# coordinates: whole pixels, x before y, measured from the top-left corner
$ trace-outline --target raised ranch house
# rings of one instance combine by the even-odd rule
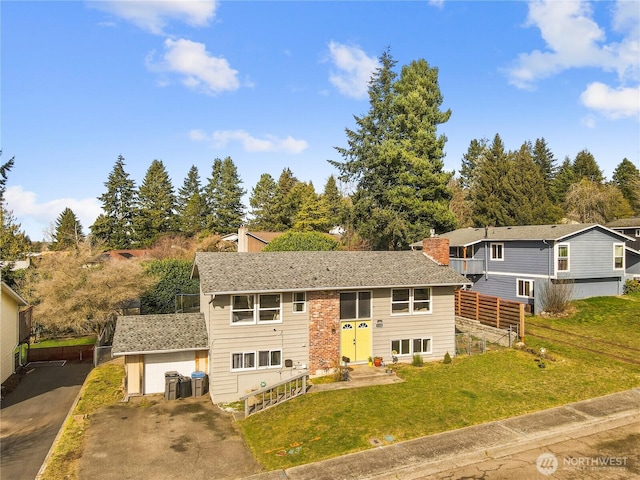
[[[559,224],[553,225],[474,228],[465,228],[446,233],[438,237],[449,241],[450,266],[458,272],[466,276],[473,284],[471,290],[526,304],[535,312],[541,311],[541,292],[549,286],[564,281],[570,282],[573,299],[597,296],[622,294],[625,280],[628,276],[626,261],[629,256],[625,244],[630,238],[624,234],[598,224]]]
[[[200,279],[200,303],[209,342],[209,369],[210,393],[215,403],[237,400],[248,392],[283,381],[305,371],[321,375],[344,356],[352,363],[366,363],[370,357],[380,356],[389,363],[395,350],[400,362],[410,362],[415,353],[425,360],[435,360],[455,352],[454,290],[468,283],[465,278],[421,252],[299,252],[247,253],[196,253],[193,275]],[[444,263],[449,259],[445,250]]]

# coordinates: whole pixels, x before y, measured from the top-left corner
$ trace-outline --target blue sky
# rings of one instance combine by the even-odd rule
[[[367,83],[380,55],[388,46],[399,67],[421,58],[439,69],[439,84],[452,118],[438,130],[447,136],[445,169],[457,171],[471,140],[501,135],[508,149],[517,149],[525,141],[544,137],[559,163],[585,149],[592,152],[608,179],[624,157],[640,168],[640,3],[634,0],[589,2],[569,1],[500,2],[428,1],[277,1],[58,1],[2,1],[1,5],[1,141],[3,162],[15,156],[15,165],[8,179],[7,204],[32,240],[42,239],[66,206],[74,210],[86,232],[102,209],[98,198],[118,156],[122,155],[131,178],[139,185],[154,158],[164,162],[177,192],[192,164],[198,167],[203,184],[210,175],[214,159],[231,156],[249,193],[263,172],[276,177],[288,166],[299,180],[312,181],[319,192],[335,170],[326,159],[342,160],[333,147],[347,147],[345,128],[355,128],[353,117],[368,112]]]

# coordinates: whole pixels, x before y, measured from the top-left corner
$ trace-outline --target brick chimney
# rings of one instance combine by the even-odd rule
[[[441,265],[448,266],[449,264],[449,238],[444,238],[432,236],[423,240],[423,251],[427,256]]]

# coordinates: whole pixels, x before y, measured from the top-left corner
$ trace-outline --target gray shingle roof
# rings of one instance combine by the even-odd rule
[[[327,252],[266,252],[254,253],[220,252],[200,252],[196,253],[194,274],[200,277],[201,290],[207,294],[217,294],[239,292],[252,292],[337,289],[373,287],[433,285],[461,285],[469,283],[465,278],[448,267],[439,265],[421,252],[407,251],[331,251]]]
[[[612,228],[625,228],[623,227],[632,228],[640,228],[640,217],[631,217],[633,218],[628,218],[616,220],[606,224],[607,227]]]
[[[204,317],[203,313],[183,313],[179,314],[145,315],[119,316],[117,320],[113,343],[112,352],[114,356],[127,354],[208,349],[207,335]]]
[[[599,228],[620,236],[621,234],[597,224],[559,224],[555,225],[536,225],[501,227],[489,227],[485,234],[485,228],[465,228],[442,234],[439,237],[450,239],[450,246],[465,246],[479,242],[483,240],[496,241],[529,240],[538,240],[557,241],[574,234],[594,228]]]

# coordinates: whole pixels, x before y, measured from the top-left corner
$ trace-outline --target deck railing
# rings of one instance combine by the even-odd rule
[[[307,379],[309,372],[305,371],[295,376],[291,377],[276,384],[252,392],[240,398],[245,403],[245,418],[253,414],[267,409],[296,397],[303,395],[307,392]]]

